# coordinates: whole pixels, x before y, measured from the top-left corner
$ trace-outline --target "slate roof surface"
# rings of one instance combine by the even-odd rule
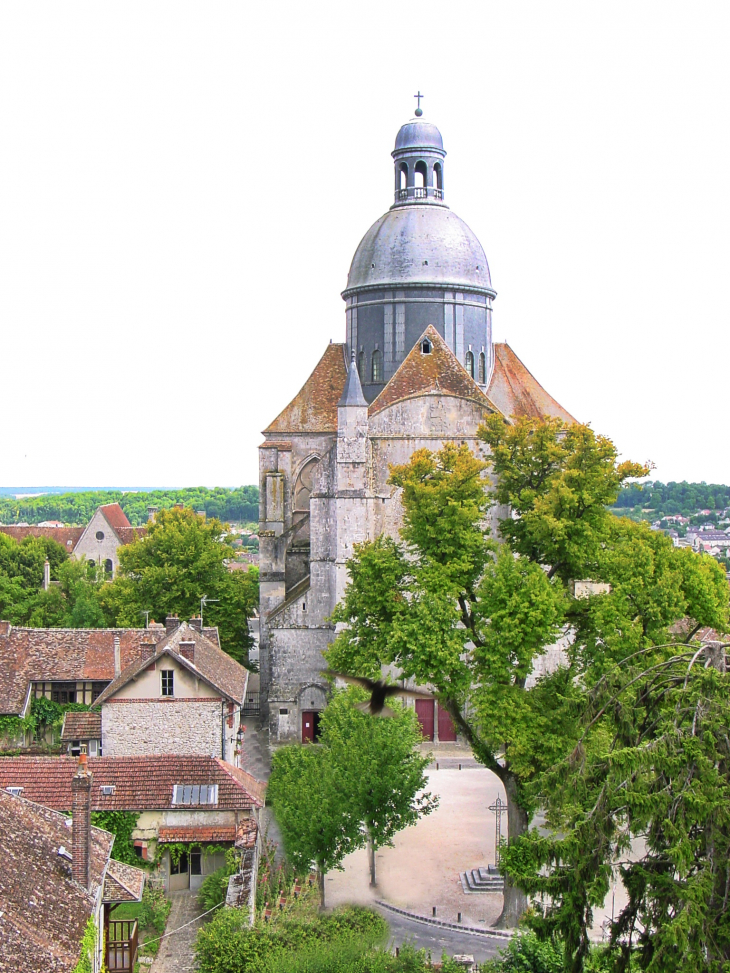
[[[93,776],[91,795],[92,810],[128,810],[132,811],[177,809],[189,813],[193,808],[173,804],[173,789],[175,785],[218,784],[218,803],[214,805],[195,805],[194,811],[238,809],[242,810],[262,806],[266,785],[218,758],[194,756],[161,755],[151,756],[88,758],[88,766]],[[12,786],[23,787],[23,797],[59,811],[71,810],[71,782],[79,763],[75,757],[7,757],[0,759],[0,789]],[[102,795],[101,786],[114,786],[115,790],[112,795]]]
[[[143,870],[127,864],[110,859],[104,883],[103,902],[113,903],[141,901],[145,879],[145,874]]]
[[[443,394],[471,400],[489,412],[500,411],[482,391],[451,351],[444,340],[433,326],[429,326],[369,408],[369,414],[373,416],[399,401],[426,394]],[[431,352],[425,355],[421,349],[425,338],[431,342]]]
[[[64,716],[64,721],[61,736],[61,742],[81,741],[92,739],[101,739],[101,714],[97,712],[83,712],[67,711]]]
[[[92,827],[90,866],[91,891],[73,882],[70,861],[58,853],[61,846],[71,851],[72,833],[65,817],[49,809],[0,791],[0,918],[0,970],[11,970],[17,973],[60,973],[72,970],[78,961],[81,942],[113,843],[113,835]],[[72,760],[71,777],[75,772],[78,761]]]
[[[264,431],[264,435],[310,432],[335,432],[337,428],[337,406],[343,392],[347,371],[345,344],[330,344],[322,357],[300,391],[290,403]]]
[[[569,413],[542,387],[517,356],[507,343],[494,343],[495,364],[487,392],[490,398],[505,416],[514,417],[530,417],[535,418],[556,417],[568,423],[576,423],[575,418]]]
[[[68,552],[73,551],[84,531],[85,527],[51,527],[29,526],[9,526],[0,526],[0,532],[19,542],[28,537],[39,537],[52,539],[63,546]]]
[[[99,706],[130,681],[139,672],[164,655],[168,654],[175,658],[178,663],[192,672],[198,674],[207,682],[233,702],[242,703],[245,692],[248,671],[187,622],[183,622],[175,631],[161,640],[157,645],[154,653],[136,660],[122,671],[119,677],[113,680],[95,702],[93,706]],[[191,661],[180,654],[180,642],[194,642],[194,657]]]
[[[29,683],[41,681],[71,681],[78,680],[108,682],[114,678],[114,637],[118,636],[120,640],[121,664],[123,668],[135,661],[150,655],[152,644],[164,637],[164,630],[142,629],[36,629],[11,626],[7,635],[0,635],[0,714],[18,714],[22,712],[27,696]]]

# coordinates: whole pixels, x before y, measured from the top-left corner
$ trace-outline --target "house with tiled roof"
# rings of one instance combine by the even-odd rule
[[[224,652],[192,624],[183,622],[160,642],[121,671],[95,701],[94,708],[100,715],[101,752],[106,756],[169,754],[216,755],[233,764],[238,764],[242,746],[241,711],[246,692],[248,671]]]
[[[521,417],[555,418],[570,424],[575,418],[544,388],[508,343],[493,341],[493,305],[496,297],[485,252],[475,234],[446,204],[444,194],[445,151],[440,130],[419,116],[400,128],[392,156],[396,167],[394,204],[367,231],[353,257],[345,290],[345,342],[329,345],[300,391],[264,430],[259,453],[260,517],[260,673],[262,709],[272,740],[315,739],[328,690],[322,654],[335,635],[329,619],[347,583],[347,564],[356,543],[398,533],[403,516],[398,490],[388,482],[391,465],[407,463],[417,449],[439,450],[447,441],[461,443],[488,460],[488,450],[476,434],[486,418],[497,413],[510,422]],[[431,711],[423,724],[452,737],[453,728]],[[492,526],[508,511],[491,508]]]
[[[143,659],[150,660],[159,645],[174,634],[182,624],[177,617],[169,617],[164,625],[140,629],[46,629],[15,626],[6,621],[0,621],[0,715],[24,717],[29,715],[33,698],[44,696],[60,704],[79,703],[91,706],[108,686],[125,671]],[[206,641],[205,659],[222,656],[217,629],[208,627],[202,631]],[[189,625],[193,628],[200,628],[200,621],[194,618]],[[229,657],[215,665],[225,667],[227,673]],[[13,743],[23,745],[22,733]]]
[[[88,954],[94,973],[110,967],[110,949],[117,968],[134,969],[137,937],[135,923],[116,923],[112,917],[115,904],[141,901],[145,875],[142,870],[110,859],[115,836],[90,824],[92,777],[83,757],[81,764],[71,760],[66,768],[68,797],[64,809],[72,811],[72,818],[24,796],[25,787],[8,785],[0,790],[0,969],[24,973],[66,973],[73,970],[81,958],[82,944],[89,922],[93,922],[93,944]]]
[[[88,758],[88,767],[92,777],[90,788],[90,807],[92,811],[128,811],[138,815],[132,839],[140,858],[148,861],[157,860],[167,891],[199,887],[204,877],[223,865],[225,849],[237,844],[257,851],[258,815],[265,801],[265,785],[244,771],[215,757],[168,755]],[[72,757],[7,757],[0,760],[0,792],[8,791],[58,812],[70,811],[73,804],[73,780],[79,763]],[[176,855],[170,855],[165,846],[175,846]]]

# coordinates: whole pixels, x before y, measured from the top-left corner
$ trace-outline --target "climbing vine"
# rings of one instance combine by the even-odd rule
[[[97,937],[97,930],[93,915],[88,920],[81,943],[81,950],[78,962],[74,968],[73,973],[93,973],[94,967],[94,959]]]
[[[143,866],[148,863],[142,862],[135,852],[132,835],[137,825],[138,814],[130,811],[111,810],[92,812],[92,824],[113,834],[115,838],[111,857],[118,861],[137,866]]]
[[[169,853],[171,862],[175,865],[178,864],[183,854],[189,854],[194,851],[199,851],[206,857],[218,853],[226,853],[228,849],[224,846],[217,844],[187,843],[168,843],[161,845],[158,844],[157,851],[155,858],[155,864],[159,861],[166,850]]]

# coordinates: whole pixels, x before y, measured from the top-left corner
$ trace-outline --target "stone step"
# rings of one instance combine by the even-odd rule
[[[464,893],[493,892],[502,892],[504,888],[504,878],[499,873],[498,869],[494,866],[488,866],[487,868],[481,867],[462,872],[460,876]]]

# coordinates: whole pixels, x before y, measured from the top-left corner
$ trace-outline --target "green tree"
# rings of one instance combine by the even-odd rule
[[[271,773],[267,789],[267,799],[271,804],[281,831],[286,855],[298,874],[305,874],[315,865],[320,893],[320,907],[325,908],[325,876],[327,871],[340,867],[344,857],[362,844],[362,838],[359,815],[352,804],[346,783],[338,774],[338,767],[329,759],[326,749],[316,746],[282,746],[273,756]]]
[[[527,680],[536,662],[562,631],[573,607],[567,582],[588,577],[613,519],[605,507],[615,500],[623,480],[647,472],[634,464],[618,464],[615,446],[585,426],[565,426],[557,421],[519,420],[511,426],[496,416],[479,433],[491,448],[496,484],[487,496],[486,466],[466,448],[448,444],[436,455],[424,450],[414,453],[409,464],[391,469],[391,482],[402,488],[404,546],[384,537],[358,547],[350,566],[350,582],[332,620],[345,625],[328,652],[328,663],[334,669],[365,675],[379,674],[383,665],[394,665],[406,676],[431,686],[480,761],[500,778],[507,794],[509,842],[524,834],[540,799],[525,786],[559,758],[575,740],[574,699],[578,691],[569,669],[561,668],[528,688]],[[520,517],[499,523],[504,545],[499,553],[484,532],[486,507],[493,501],[510,506]],[[525,910],[526,896],[508,877],[500,925],[514,925]]]
[[[232,555],[232,548],[224,541],[224,527],[217,519],[205,519],[189,509],[160,510],[150,525],[146,536],[119,550],[120,569],[117,578],[98,593],[109,623],[132,627],[139,626],[141,614],[149,610],[150,617],[161,620],[172,613],[189,620],[200,612],[201,596],[215,599],[206,610],[204,622],[220,626],[222,648],[239,661],[245,661],[251,642],[247,622],[258,601],[258,575],[251,572],[229,572],[225,563]]]
[[[728,709],[728,676],[722,655],[691,643],[695,631],[706,624],[725,631],[728,621],[728,590],[724,574],[712,560],[672,546],[667,538],[640,525],[616,520],[609,541],[598,555],[595,576],[611,584],[610,590],[584,601],[574,615],[575,636],[569,652],[584,689],[578,714],[583,727],[573,750],[535,782],[551,831],[532,831],[505,852],[504,867],[527,892],[548,897],[543,914],[532,921],[542,936],[557,934],[566,944],[566,970],[575,973],[585,968],[593,910],[604,902],[614,871],[619,871],[630,898],[611,931],[616,971],[634,968],[671,973],[684,969],[720,971],[730,958],[730,929],[724,904],[730,892],[726,863],[730,849]],[[684,643],[676,633],[681,618],[691,626]],[[643,836],[643,851],[632,839]]]
[[[438,799],[423,791],[428,781],[424,772],[430,760],[417,749],[422,740],[420,725],[413,710],[403,708],[396,702],[392,707],[395,714],[392,718],[376,718],[357,709],[354,702],[368,698],[364,690],[350,689],[346,692],[336,692],[322,715],[320,726],[320,745],[337,771],[338,778],[345,786],[348,801],[363,826],[367,842],[371,886],[376,886],[376,853],[379,848],[392,845],[394,836],[401,830],[416,823],[421,816],[429,814],[438,806]]]

